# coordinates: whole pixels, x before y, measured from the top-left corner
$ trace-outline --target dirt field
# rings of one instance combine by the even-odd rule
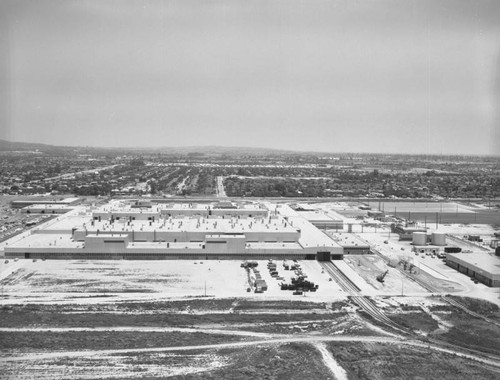
[[[485,368],[469,360],[444,353],[433,352],[427,349],[413,348],[390,344],[358,343],[336,343],[329,343],[328,347],[342,366],[347,372],[349,380],[422,379],[498,379],[498,373]]]
[[[2,379],[158,379],[162,378],[185,379],[346,379],[429,378],[434,373],[447,380],[452,372],[455,379],[494,378],[494,373],[477,361],[458,356],[469,348],[500,355],[494,347],[500,338],[500,329],[449,305],[438,297],[412,296],[372,296],[372,300],[390,319],[410,331],[404,335],[396,335],[394,330],[386,331],[384,324],[369,317],[332,283],[328,282],[318,263],[309,262],[303,266],[312,281],[318,281],[321,289],[316,293],[298,297],[279,289],[278,282],[269,276],[270,290],[262,294],[248,293],[246,289],[246,274],[239,261],[221,262],[148,262],[20,261],[3,268],[0,276],[3,293],[0,302],[0,371]],[[475,300],[456,298],[471,308],[495,320],[500,319],[497,305]],[[427,346],[428,342],[437,345],[439,340],[445,342],[452,355]],[[367,259],[362,269],[371,275],[378,264]],[[200,283],[207,281],[207,298],[201,293]],[[398,287],[398,280],[395,274],[388,286]],[[485,360],[476,353],[475,360]]]
[[[383,307],[384,312],[394,321],[401,325],[409,328],[421,335],[433,339],[437,339],[466,348],[500,355],[500,349],[498,345],[500,338],[500,328],[482,319],[471,316],[459,308],[443,303],[437,299],[433,303],[425,300],[411,304],[398,303],[391,299],[389,305]],[[460,297],[453,297],[472,310],[493,320],[500,321],[500,313],[497,305],[486,301]]]
[[[200,332],[152,332],[130,331],[107,331],[103,330],[95,331],[67,331],[63,332],[49,331],[30,331],[0,332],[0,341],[2,341],[1,353],[16,351],[31,352],[57,351],[88,350],[126,349],[160,347],[187,346],[198,344],[218,344],[231,342],[249,338],[227,335],[207,334]]]
[[[240,265],[242,261],[238,260],[206,261],[178,260],[143,261],[111,260],[107,261],[77,260],[68,261],[60,260],[33,261],[29,260],[19,260],[18,262],[0,263],[0,281],[4,294],[4,304],[9,302],[25,302],[74,303],[76,299],[83,303],[133,301],[144,300],[148,301],[190,297],[213,296],[220,298],[232,297],[289,300],[298,299],[289,291],[282,291],[279,285],[281,281],[271,277],[266,267],[267,261],[258,261],[261,275],[268,285],[268,290],[258,295],[247,291],[249,286],[247,273]],[[315,261],[301,261],[303,270],[319,287],[315,293],[309,292],[301,298],[316,302],[328,302],[343,299],[346,295],[341,292],[335,282],[328,282],[329,277],[321,271],[320,265]],[[286,271],[279,267],[278,271],[289,283],[292,272]]]

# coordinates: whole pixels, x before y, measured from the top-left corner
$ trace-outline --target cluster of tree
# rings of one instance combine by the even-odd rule
[[[332,181],[321,179],[313,180],[282,178],[249,178],[229,177],[224,180],[225,190],[228,196],[241,196],[264,197],[318,197],[327,196],[326,190],[333,184]]]

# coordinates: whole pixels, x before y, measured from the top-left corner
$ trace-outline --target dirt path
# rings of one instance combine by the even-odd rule
[[[339,365],[333,356],[324,343],[318,343],[314,345],[321,354],[325,364],[330,370],[334,376],[338,380],[348,380],[347,374],[343,368]]]
[[[342,336],[300,336],[284,338],[276,338],[261,340],[247,341],[228,343],[205,345],[164,347],[133,349],[119,349],[99,350],[77,351],[55,352],[43,353],[29,353],[25,355],[0,358],[0,363],[19,361],[35,361],[67,357],[84,357],[134,353],[171,352],[231,348],[237,348],[264,345],[295,343],[306,343],[315,344],[325,342],[363,342],[405,345],[433,350],[454,355],[473,360],[486,364],[494,368],[500,369],[500,358],[494,358],[491,356],[487,358],[477,355],[466,353],[454,349],[441,347],[431,343],[426,343],[415,340],[408,340],[376,336],[357,336],[346,335]]]
[[[216,191],[217,197],[222,198],[226,198],[227,196],[226,192],[225,191],[223,181],[224,181],[224,177],[222,176],[218,176],[217,178]]]

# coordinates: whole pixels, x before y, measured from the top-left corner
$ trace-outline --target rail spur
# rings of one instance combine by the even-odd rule
[[[405,271],[398,267],[396,269],[407,279],[416,283],[428,291],[432,294],[439,295],[442,300],[455,307],[460,309],[466,313],[476,318],[481,319],[498,327],[500,327],[500,323],[480,314],[473,311],[468,308],[460,302],[450,297],[446,294],[442,294],[442,291],[433,286],[426,282],[416,277],[412,276]],[[377,250],[372,248],[371,252],[377,255],[383,259],[387,263],[390,261],[389,258]]]
[[[320,263],[323,269],[333,278],[343,291],[349,294],[351,299],[370,316],[379,322],[391,328],[403,333],[408,334],[409,332],[407,329],[399,325],[386,316],[373,302],[361,294],[361,290],[341,271],[331,262],[322,262]]]

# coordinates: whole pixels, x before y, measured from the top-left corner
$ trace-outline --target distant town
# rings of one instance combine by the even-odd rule
[[[257,149],[199,148],[140,150],[57,147],[30,144],[10,143],[0,141],[0,193],[8,195],[44,195],[73,194],[77,196],[153,196],[157,197],[186,196],[218,196],[222,190],[228,196],[237,197],[335,198],[340,197],[378,199],[425,199],[436,200],[451,199],[478,200],[482,202],[494,202],[488,206],[498,207],[494,200],[500,197],[500,159],[490,156],[418,156],[375,154],[346,154],[307,153]]]
[[[0,141],[0,313],[1,369],[6,378],[65,378],[292,379],[381,379],[392,378],[495,379],[500,369],[500,292],[500,157],[481,156],[444,156],[298,152],[245,148],[108,149],[84,147],[63,147]]]

